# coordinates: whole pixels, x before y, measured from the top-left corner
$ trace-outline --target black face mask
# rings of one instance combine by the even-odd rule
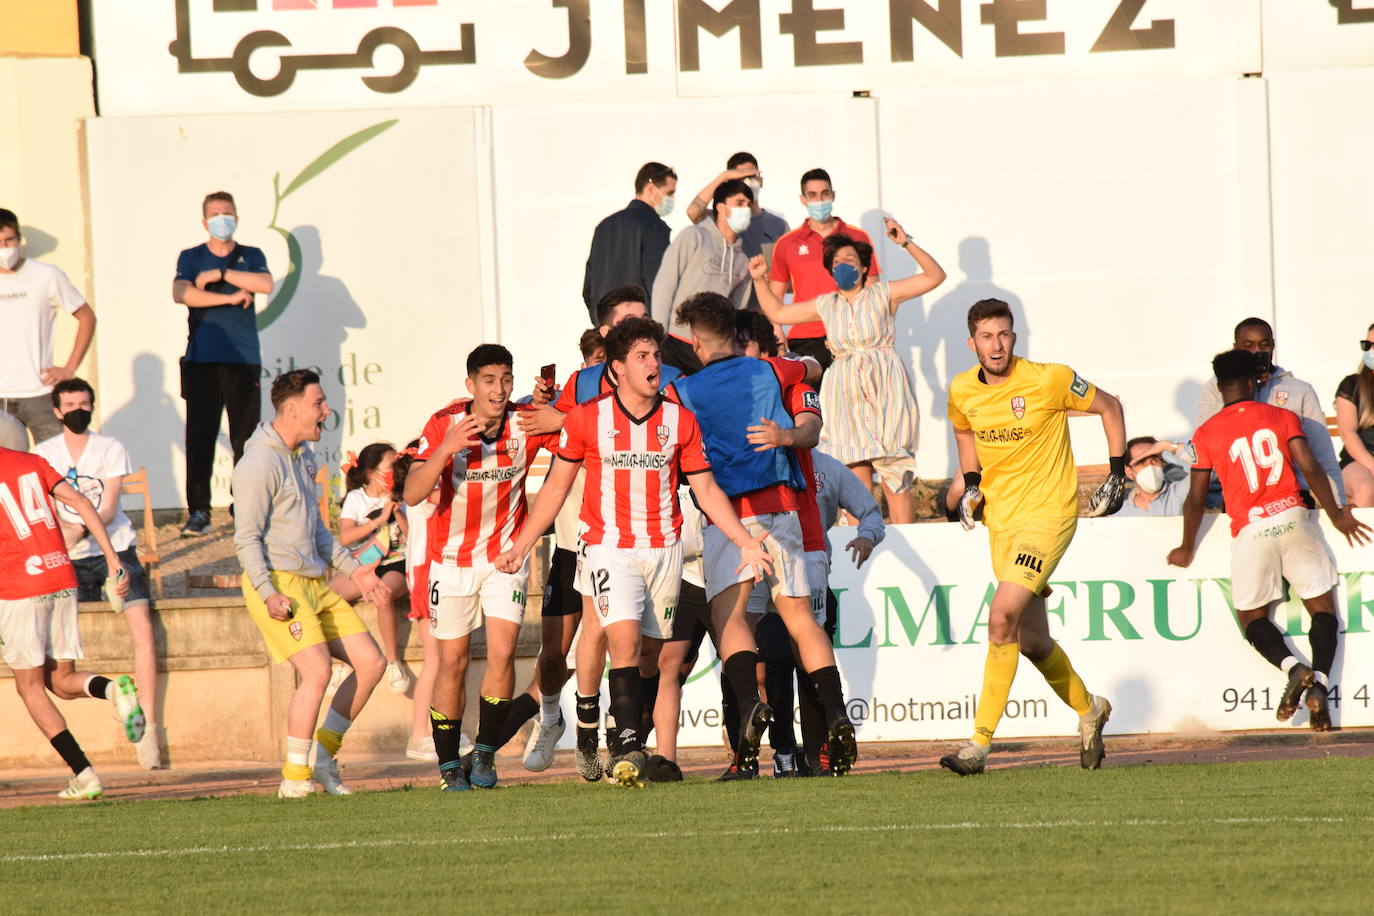
[[[79,408],[70,411],[62,416],[62,423],[69,430],[75,434],[79,435],[83,433],[89,428],[92,418],[92,410]]]

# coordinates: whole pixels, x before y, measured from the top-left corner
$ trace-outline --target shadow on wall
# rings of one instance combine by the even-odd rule
[[[118,439],[126,445],[133,467],[146,466],[154,493],[154,504],[162,509],[162,502],[176,507],[184,504],[180,493],[170,500],[158,498],[157,493],[161,488],[171,488],[176,469],[184,462],[184,422],[182,414],[168,390],[165,364],[161,357],[149,352],[137,354],[132,363],[133,392],[129,401],[105,416],[100,432]],[[171,386],[174,391],[179,388],[179,377]]]
[[[1192,379],[1186,379],[1180,382],[1176,390],[1174,400],[1175,406],[1183,421],[1183,428],[1188,431],[1188,438],[1191,438],[1191,434],[1194,429],[1198,413],[1199,399],[1204,386],[1202,382]]]
[[[28,258],[42,259],[59,248],[59,239],[34,226],[22,225],[22,232],[24,251],[24,256]]]

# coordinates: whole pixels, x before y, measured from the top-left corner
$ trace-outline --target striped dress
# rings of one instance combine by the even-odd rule
[[[881,281],[865,288],[849,303],[838,293],[823,294],[814,301],[825,326],[827,345],[836,359],[824,376],[820,393],[824,418],[821,449],[846,465],[870,461],[884,484],[897,493],[914,483],[919,432],[919,413],[905,369],[894,350],[894,317],[891,310],[888,283]]]

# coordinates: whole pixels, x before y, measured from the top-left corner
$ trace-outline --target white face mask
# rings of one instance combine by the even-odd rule
[[[1162,488],[1164,481],[1163,469],[1159,466],[1151,464],[1145,466],[1136,472],[1135,483],[1142,491],[1148,494],[1158,493]]]
[[[750,224],[751,220],[751,212],[749,206],[731,208],[727,220],[727,224],[732,231],[738,234],[746,231]]]
[[[760,206],[761,189],[762,183],[756,179],[745,179],[745,183],[751,190],[753,194],[753,202],[755,206]]]
[[[0,248],[0,263],[6,270],[12,270],[21,258],[21,249],[17,246],[12,247]]]

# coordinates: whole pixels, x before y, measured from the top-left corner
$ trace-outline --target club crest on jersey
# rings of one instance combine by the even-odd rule
[[[1025,399],[1021,396],[1016,396],[1011,399],[1011,408],[1014,415],[1018,420],[1022,418],[1025,412]]]
[[[520,450],[520,443],[518,439],[511,438],[507,440],[505,450],[509,458],[513,460],[516,458]]]
[[[659,424],[656,428],[656,438],[661,447],[667,444],[670,434],[669,426],[665,424]]]
[[[1274,392],[1274,401],[1277,406],[1284,406],[1289,397],[1289,393],[1285,390],[1279,390]]]
[[[301,641],[303,633],[303,628],[301,622],[297,621],[292,621],[289,626],[289,634],[297,641]]]
[[[604,617],[608,614],[609,608],[609,595],[602,595],[597,598],[598,612]]]

